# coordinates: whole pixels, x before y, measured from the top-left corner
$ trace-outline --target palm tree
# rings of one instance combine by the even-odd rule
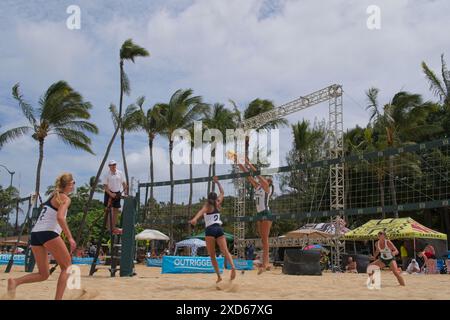
[[[206,110],[206,105],[202,103],[202,98],[199,96],[192,96],[193,92],[191,88],[186,90],[178,89],[172,96],[168,104],[161,103],[156,106],[161,109],[160,110],[161,117],[164,130],[162,132],[163,135],[167,137],[169,141],[170,173],[171,188],[170,199],[170,207],[169,212],[172,219],[173,217],[173,202],[174,198],[173,169],[173,158],[172,160],[173,145],[174,141],[172,136],[175,130],[183,128],[188,129],[194,121],[200,118]],[[171,222],[170,233],[171,243],[173,240],[173,225]]]
[[[441,65],[442,65],[441,69],[442,81],[437,77],[435,73],[431,70],[425,62],[422,62],[422,69],[430,85],[430,89],[435,95],[439,97],[440,101],[448,111],[450,108],[450,73],[447,68],[446,63],[444,59],[444,54],[441,54]]]
[[[140,109],[140,125],[142,129],[146,132],[148,139],[150,166],[149,170],[150,174],[150,180],[151,184],[150,189],[150,198],[149,203],[153,203],[154,199],[153,191],[154,175],[154,166],[153,151],[154,141],[157,135],[163,131],[163,123],[161,119],[160,112],[160,108],[156,105],[152,108],[150,108],[145,112],[143,108],[143,105],[145,101],[145,97],[139,97],[136,103]],[[145,221],[148,208],[147,202],[145,205],[147,210],[144,213],[144,221]]]
[[[110,152],[112,146],[118,133],[121,123],[122,115],[123,93],[130,95],[130,82],[124,70],[124,61],[132,61],[134,64],[134,59],[138,57],[144,57],[149,56],[149,52],[145,49],[133,43],[132,39],[127,39],[122,45],[120,51],[120,59],[119,63],[120,69],[120,89],[119,112],[119,125],[115,129],[113,134],[109,142],[103,158],[94,180],[93,187],[90,192],[88,201],[87,201],[76,237],[76,241],[79,241],[83,229],[90,205],[92,201],[95,191],[95,189],[98,183],[105,164]]]
[[[83,100],[82,96],[70,87],[66,81],[58,81],[50,86],[44,95],[39,101],[39,108],[34,108],[25,101],[20,91],[19,84],[14,85],[12,89],[13,98],[17,100],[25,117],[29,121],[29,126],[24,126],[11,129],[3,133],[0,137],[0,146],[12,141],[24,135],[31,133],[32,138],[37,141],[39,148],[39,157],[36,174],[35,194],[39,196],[40,188],[40,179],[41,171],[44,155],[44,147],[45,139],[51,135],[55,135],[64,143],[72,147],[86,151],[93,154],[90,147],[91,139],[84,133],[98,133],[97,127],[93,124],[87,121],[90,117],[89,111],[92,107],[90,103]]]
[[[249,119],[262,113],[270,111],[275,109],[273,102],[269,100],[257,98],[250,102],[250,104],[244,109],[243,119]],[[268,122],[262,126],[258,128],[252,128],[258,130],[262,129],[265,130],[274,129],[279,127],[288,125],[288,121],[284,118],[280,118]],[[249,137],[246,137],[245,146],[245,156],[248,157],[249,145],[250,144]],[[239,111],[237,111],[237,107],[235,103],[230,100],[234,107],[237,112],[238,116],[239,122],[242,120],[242,116]]]
[[[222,104],[216,102],[212,107],[207,110],[204,121],[204,124],[207,130],[210,129],[215,129],[221,132],[223,137],[226,137],[226,129],[236,129],[237,125],[237,120],[238,116],[236,112],[228,109]],[[216,153],[217,141],[211,141],[211,159],[209,171],[209,177],[216,175]],[[208,179],[208,192],[211,192],[211,183]],[[212,190],[213,192],[215,188],[215,184],[212,184]]]
[[[125,133],[127,132],[138,131],[140,128],[141,115],[141,111],[133,104],[127,105],[127,107],[122,117],[121,122],[120,131],[121,145],[122,157],[124,165],[124,170],[126,178],[126,182],[129,187],[129,177],[127,164],[125,150]],[[118,126],[120,119],[118,111],[115,105],[111,104],[110,109],[115,126]]]
[[[374,121],[374,128],[379,131],[380,139],[386,142],[387,147],[392,147],[397,146],[403,143],[420,141],[421,137],[440,130],[439,126],[434,124],[430,124],[426,121],[430,113],[435,112],[437,108],[436,104],[429,102],[423,102],[422,97],[417,94],[412,94],[405,92],[398,92],[389,103],[384,106],[383,113],[380,112],[378,101],[378,96],[379,90],[375,88],[371,88],[366,92],[369,102],[367,109],[371,111],[371,121]],[[394,160],[394,156],[389,156],[389,182],[392,201],[393,206],[397,206],[397,200],[395,187]],[[395,209],[395,217],[398,218],[398,211]]]
[[[442,53],[441,58],[441,70],[442,80],[440,80],[436,74],[431,70],[425,62],[422,62],[422,69],[430,85],[430,90],[439,98],[439,102],[443,105],[442,106],[439,111],[434,114],[430,119],[430,122],[438,122],[442,124],[443,131],[447,137],[450,135],[450,72],[448,71],[446,63],[444,59],[444,55]],[[438,137],[442,137],[441,135]]]

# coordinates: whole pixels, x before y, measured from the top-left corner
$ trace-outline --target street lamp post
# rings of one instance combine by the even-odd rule
[[[12,187],[13,180],[13,176],[15,173],[14,171],[10,171],[7,167],[1,164],[0,165],[0,166],[4,168],[11,176],[10,181],[10,187]]]

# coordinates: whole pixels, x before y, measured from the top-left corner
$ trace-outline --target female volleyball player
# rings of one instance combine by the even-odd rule
[[[269,200],[272,195],[274,190],[272,177],[265,177],[258,175],[258,181],[251,176],[246,177],[250,183],[251,183],[255,190],[255,196],[257,217],[266,217],[266,219],[257,221],[257,230],[261,238],[263,249],[262,263],[258,269],[258,274],[270,269],[269,262],[269,236],[272,223],[272,213],[269,207]],[[249,168],[254,174],[257,170],[256,167],[245,157],[245,166],[239,163],[238,164],[240,168],[243,172],[249,172]],[[233,152],[229,152],[229,157],[236,159],[237,155]]]
[[[388,266],[396,277],[398,281],[401,286],[405,286],[405,282],[398,269],[397,264],[395,260],[395,257],[399,252],[393,243],[389,240],[388,240],[384,231],[380,231],[378,234],[378,240],[375,245],[375,251],[372,258],[376,259],[379,254],[380,258],[370,264],[371,265],[375,265],[381,268]]]
[[[225,258],[231,266],[231,271],[230,280],[234,280],[236,275],[235,266],[231,255],[228,249],[220,217],[221,204],[223,203],[224,195],[223,189],[217,177],[213,177],[213,182],[217,184],[220,193],[219,196],[214,192],[209,193],[207,201],[202,208],[189,223],[195,226],[199,218],[203,217],[205,221],[205,239],[208,253],[211,259],[215,271],[217,275],[217,279],[216,283],[219,283],[222,279],[220,275],[218,264],[216,258],[215,244],[217,243],[221,251]]]
[[[71,173],[64,173],[57,178],[55,184],[55,190],[51,197],[46,201],[39,217],[31,232],[31,248],[36,261],[39,272],[30,274],[19,278],[8,280],[8,294],[12,299],[15,295],[15,291],[17,286],[28,283],[39,282],[47,280],[49,276],[49,270],[48,251],[53,256],[61,268],[61,272],[58,279],[55,299],[60,300],[63,296],[69,275],[67,271],[71,264],[71,254],[76,248],[76,243],[73,238],[66,221],[67,211],[71,202],[69,195],[74,189],[75,182]],[[70,243],[70,254],[60,235],[62,230]]]

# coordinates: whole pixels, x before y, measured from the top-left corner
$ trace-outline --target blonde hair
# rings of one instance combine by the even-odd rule
[[[56,178],[55,185],[54,195],[57,201],[61,206],[62,202],[59,195],[66,187],[72,180],[73,182],[73,177],[71,173],[62,173]]]

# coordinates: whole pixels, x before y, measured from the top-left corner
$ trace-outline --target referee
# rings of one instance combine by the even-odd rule
[[[108,164],[109,168],[108,172],[103,176],[103,180],[105,193],[104,198],[104,203],[105,207],[108,206],[109,199],[111,198],[111,203],[113,212],[112,217],[113,234],[122,234],[122,229],[116,228],[117,218],[119,211],[120,207],[121,209],[120,197],[123,191],[126,196],[128,192],[128,187],[126,183],[125,177],[123,172],[117,169],[117,162],[114,160],[110,160]],[[108,216],[107,225],[108,231],[110,226],[109,219],[109,214]]]

